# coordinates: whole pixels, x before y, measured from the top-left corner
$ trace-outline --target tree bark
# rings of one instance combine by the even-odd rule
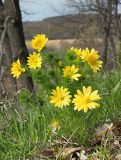
[[[31,77],[27,76],[22,76],[18,79],[20,80],[15,80],[10,74],[11,63],[19,58],[21,62],[23,65],[26,64],[27,60],[28,52],[27,48],[25,44],[25,40],[23,32],[22,22],[20,9],[19,4],[19,0],[4,0],[4,18],[5,16],[4,25],[4,40],[2,40],[3,45],[3,50],[5,58],[5,62],[2,80],[0,81],[3,81],[3,84],[5,91],[4,91],[6,95],[10,95],[15,96],[17,92],[18,91],[23,88],[26,88],[32,92],[33,90],[33,83]],[[0,38],[2,39],[2,37]]]
[[[107,58],[108,44],[108,39],[110,35],[111,24],[112,20],[112,2],[111,0],[107,0],[107,5],[104,11],[102,10],[101,16],[102,14],[102,20],[103,34],[102,49],[101,55],[103,62],[103,66],[105,67],[107,62]]]
[[[2,65],[3,57],[2,44],[1,42],[2,38],[0,40],[0,95],[3,95],[4,93],[4,88],[2,80],[4,79],[2,79],[3,77],[3,73],[2,75],[3,71],[3,66]],[[1,37],[3,32],[4,26],[4,7],[2,1],[3,0],[0,0],[0,37]]]
[[[119,40],[119,44],[120,44],[119,50],[121,50],[121,18],[119,13],[118,15],[118,6],[121,2],[119,0],[115,0],[114,7],[114,18],[115,18],[114,22],[116,26],[117,34],[119,36],[117,36]],[[121,63],[121,54],[117,54],[118,57]],[[120,52],[119,51],[119,53],[120,53]]]

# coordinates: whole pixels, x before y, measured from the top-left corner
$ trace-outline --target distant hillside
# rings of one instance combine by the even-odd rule
[[[85,14],[81,15],[77,14],[73,15],[72,14],[68,15],[49,18],[44,19],[43,21],[31,22],[24,22],[24,30],[26,39],[31,39],[35,34],[42,33],[46,34],[49,38],[50,39],[68,39],[79,38],[80,36],[80,32],[87,32],[92,25],[95,26],[99,25],[98,24],[99,19],[100,19],[98,15],[92,14]]]

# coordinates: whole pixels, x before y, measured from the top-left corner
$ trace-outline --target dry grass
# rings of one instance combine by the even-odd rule
[[[86,47],[86,45],[85,41],[78,39],[58,39],[56,40],[49,40],[47,44],[48,51],[49,50],[53,50],[59,52],[60,51],[64,51],[68,48],[73,46],[74,47],[82,48]],[[31,43],[30,45],[31,41],[30,40],[26,40],[26,44],[29,50],[31,49]],[[101,42],[101,39],[97,39],[98,44],[102,43]]]

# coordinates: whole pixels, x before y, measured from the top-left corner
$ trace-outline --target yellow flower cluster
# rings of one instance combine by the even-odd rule
[[[83,87],[83,91],[77,90],[77,94],[75,94],[73,99],[72,102],[73,104],[74,102],[74,110],[79,110],[77,111],[84,110],[84,112],[86,112],[90,109],[96,108],[101,106],[100,105],[100,104],[96,102],[99,101],[101,98],[98,93],[98,90],[92,91],[92,90],[91,86],[87,87],[87,89],[84,85]],[[52,96],[50,98],[50,103],[54,104],[56,106],[54,107],[63,108],[65,106],[69,106],[71,102],[71,97],[70,93],[66,87],[65,89],[62,85],[61,87],[57,86],[55,90],[52,91]]]
[[[69,49],[69,50],[74,53],[77,59],[80,59],[81,57],[82,53],[81,49],[76,48],[72,47]]]
[[[55,90],[52,91],[52,95],[50,98],[50,103],[54,104],[56,106],[54,107],[62,108],[66,106],[69,106],[71,102],[74,104],[74,110],[81,111],[79,110],[84,110],[84,112],[86,112],[90,109],[92,109],[100,107],[100,105],[98,102],[101,98],[98,93],[98,90],[92,91],[92,90],[91,86],[87,87],[87,89],[84,85],[82,91],[81,90],[77,90],[77,94],[75,94],[73,99],[71,100],[72,95],[71,97],[69,90],[68,92],[68,88],[64,88],[62,85],[61,87],[57,86]],[[97,72],[102,66],[102,62],[103,61],[99,60],[99,56],[97,52],[94,48],[90,50],[87,48],[86,48],[83,50],[71,47],[68,51],[70,50],[75,56],[78,60],[82,60],[82,62],[87,62],[88,64],[94,72]],[[69,66],[65,66],[62,70],[63,70],[63,76],[72,80],[79,80],[79,77],[81,77],[81,74],[78,73],[79,69],[79,67],[77,67],[74,65],[70,66],[69,64]]]
[[[27,64],[28,68],[32,69],[36,69],[37,67],[40,68],[42,64],[42,58],[40,54],[41,53],[32,52],[34,53],[30,53],[28,57],[27,58]],[[43,51],[41,50],[45,47],[48,40],[44,34],[40,34],[36,35],[33,39],[32,38],[31,45],[33,49],[37,49],[39,51],[37,52]],[[14,76],[17,80],[19,77],[22,73],[23,72],[25,72],[25,68],[22,68],[19,58],[17,61],[12,63],[11,69],[11,73],[13,76],[13,78]]]
[[[83,62],[87,62],[88,64],[95,73],[99,70],[100,70],[100,69],[102,66],[102,62],[103,61],[99,60],[99,56],[97,51],[93,48],[90,50],[87,48],[86,48],[83,50],[71,47],[69,50],[74,53],[77,59],[81,59]]]
[[[70,96],[70,92],[68,88],[64,88],[63,86],[57,86],[56,89],[52,90],[50,98],[50,103],[55,105],[55,107],[62,108],[66,106],[69,106],[72,102],[74,105],[74,110],[80,111],[83,110],[86,112],[90,109],[92,109],[100,107],[100,104],[98,103],[101,98],[98,93],[98,90],[92,91],[92,90],[91,86],[87,87],[87,89],[84,85],[82,91],[81,90],[77,90],[77,92],[71,100],[72,96],[71,94]],[[45,47],[48,40],[44,34],[38,34],[32,39],[31,44],[32,48],[37,50],[38,52],[39,53],[34,52],[29,54],[29,55],[27,58],[27,65],[29,69],[33,69],[40,68],[42,64],[42,57],[40,51]],[[71,47],[69,50],[74,54],[77,59],[82,61],[83,62],[87,62],[87,63],[95,73],[96,72],[102,67],[102,62],[103,61],[99,60],[99,56],[98,53],[93,47],[90,51],[87,47],[83,50],[76,48]],[[64,67],[63,66],[62,72],[63,70],[63,77],[69,78],[69,79],[78,81],[81,76],[81,75],[79,72],[80,69],[78,65],[78,67],[73,64],[74,65],[68,65]],[[11,69],[11,73],[17,80],[21,74],[27,70],[27,67],[26,69],[23,67],[22,66],[19,59],[17,61],[12,63]],[[55,120],[52,124],[52,128],[59,128],[60,126],[58,122],[56,121]],[[59,65],[62,66],[62,62],[60,60]]]

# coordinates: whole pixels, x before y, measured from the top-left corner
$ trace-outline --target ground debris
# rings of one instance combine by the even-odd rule
[[[56,155],[54,149],[44,149],[40,151],[31,159],[34,160],[48,160],[48,159],[52,160],[56,160]]]
[[[121,160],[121,120],[120,120],[115,123],[105,123],[101,126],[95,129],[95,132],[93,138],[92,138],[88,147],[85,147],[76,143],[75,143],[70,139],[68,139],[64,137],[63,136],[57,139],[50,142],[51,141],[48,142],[50,147],[48,149],[44,149],[37,153],[36,158],[31,159],[34,160],[44,160],[48,159],[57,160]]]

